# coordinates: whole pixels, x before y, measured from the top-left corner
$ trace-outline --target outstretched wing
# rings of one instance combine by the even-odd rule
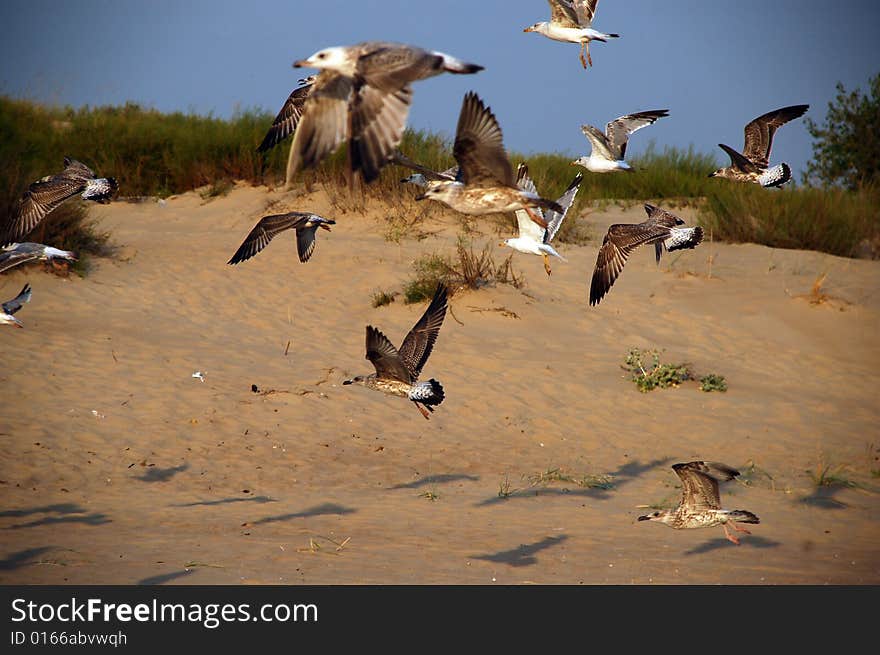
[[[630,253],[641,245],[668,236],[669,228],[650,220],[637,224],[615,224],[610,226],[598,253],[596,265],[592,276],[590,292],[590,305],[596,305],[610,289],[621,272]]]
[[[651,110],[639,112],[619,117],[607,123],[605,132],[610,146],[618,155],[617,159],[624,159],[626,147],[630,135],[643,128],[654,123],[657,119],[668,116],[668,110]]]
[[[605,134],[593,126],[585,124],[580,127],[583,134],[590,142],[595,153],[610,161],[615,161],[619,158],[616,150],[612,148]]]
[[[790,121],[803,115],[810,106],[806,104],[785,107],[769,112],[749,122],[744,128],[745,142],[743,152],[744,156],[761,168],[766,168],[769,164],[769,158],[774,134],[779,127]]]
[[[31,296],[31,287],[29,283],[26,283],[20,293],[14,298],[6,302],[2,303],[2,308],[5,313],[11,315],[15,314],[22,306],[30,300]]]
[[[422,174],[426,180],[439,181],[454,181],[458,172],[458,166],[452,167],[441,172],[437,172],[410,159],[399,150],[395,149],[389,159],[390,163],[400,165],[416,171]]]
[[[403,362],[397,350],[384,334],[372,326],[366,326],[366,358],[373,364],[378,378],[391,379],[409,383],[415,380]]]
[[[549,244],[555,236],[573,203],[583,177],[582,173],[578,173],[564,193],[557,201],[558,205],[563,209],[562,214],[549,208],[544,217],[547,222],[547,227],[544,237],[544,243]]]
[[[350,78],[327,70],[318,75],[311,92],[304,102],[301,118],[294,133],[288,170],[289,179],[301,168],[308,168],[316,165],[339,146],[349,135],[348,105],[355,86]]]
[[[547,230],[536,223],[525,210],[520,209],[515,211],[519,235],[520,238],[527,238],[540,243],[544,242]],[[522,190],[538,195],[535,185],[528,173],[528,166],[524,163],[519,163],[517,170],[517,186]],[[531,210],[536,213],[543,219],[545,218],[544,211],[540,208],[536,207]]]
[[[732,165],[739,170],[745,172],[758,172],[758,167],[753,162],[732,148],[724,144],[717,144],[729,155]]]
[[[292,91],[274,120],[262,142],[257,148],[257,152],[264,152],[275,146],[294,132],[301,118],[306,100],[312,90],[316,76],[312,76],[303,80],[303,84]]]
[[[300,226],[309,220],[312,214],[300,212],[292,212],[283,214],[264,216],[253,228],[228,262],[228,264],[236,264],[251,258],[267,246],[274,237],[283,231]],[[298,248],[301,261],[305,261],[300,243],[300,238],[297,234]]]
[[[579,20],[577,12],[571,0],[548,0],[551,12],[551,22],[564,27],[575,28],[579,28]]]
[[[10,223],[3,238],[5,243],[14,241],[27,234],[48,214],[65,201],[82,192],[85,187],[85,180],[60,174],[55,176],[50,176],[32,183],[22,196]]]
[[[504,148],[502,131],[493,113],[473,91],[465,94],[459,118],[453,150],[453,154],[460,167],[460,179],[465,185],[484,186],[501,185],[514,186],[513,171]]]
[[[598,0],[570,0],[576,13],[579,26],[582,28],[590,27],[595,14],[598,3]]]
[[[0,251],[0,273],[21,264],[38,259],[42,256],[42,248],[38,249],[29,247],[29,244],[15,244]]]
[[[683,486],[681,503],[683,507],[690,510],[721,509],[719,489],[719,481],[726,481],[738,476],[739,472],[732,468],[722,464],[711,462],[696,461],[687,463],[679,463],[671,466],[682,481]]]
[[[444,319],[447,307],[447,287],[441,281],[430,304],[420,319],[406,336],[400,348],[399,355],[403,363],[412,376],[412,381],[417,380],[423,367],[430,355]]]
[[[412,88],[408,84],[400,88],[390,91],[369,85],[359,85],[352,102],[351,113],[351,134],[349,153],[352,171],[361,171],[364,181],[368,183],[376,179],[382,167],[386,165],[402,139],[412,97]]]

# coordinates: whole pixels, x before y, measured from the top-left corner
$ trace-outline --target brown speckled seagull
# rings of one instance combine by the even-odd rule
[[[502,131],[493,113],[473,91],[465,95],[459,118],[453,150],[453,155],[459,166],[458,178],[453,181],[429,181],[426,191],[415,200],[430,199],[442,202],[456,211],[470,215],[480,215],[524,209],[533,221],[543,228],[547,228],[547,221],[533,211],[532,207],[549,209],[560,214],[565,213],[559,203],[539,197],[536,193],[520,189],[516,184],[512,167],[503,145]]]
[[[447,310],[447,287],[440,282],[430,304],[420,319],[409,332],[398,350],[383,333],[373,326],[366,326],[366,358],[372,362],[376,372],[366,376],[359,376],[343,381],[344,385],[359,384],[384,393],[408,398],[413,402],[425,418],[429,419],[429,413],[434,411],[432,406],[441,404],[445,397],[443,387],[435,378],[419,383],[418,378],[424,365],[431,353]]]
[[[462,61],[444,53],[403,44],[374,41],[350,46],[331,47],[317,52],[307,59],[294,62],[294,67],[311,67],[321,69],[303,107],[303,114],[295,133],[287,174],[288,185],[299,169],[315,166],[344,141],[348,143],[348,175],[359,171],[367,184],[375,180],[402,138],[412,96],[411,83],[447,72],[458,74],[472,74],[482,70],[482,66]]]
[[[653,243],[655,247],[655,254],[658,265],[664,248],[669,251],[694,248],[702,241],[703,231],[701,227],[676,227],[685,224],[683,220],[672,213],[647,203],[644,206],[649,218],[640,224],[614,224],[609,227],[598,253],[590,289],[590,306],[598,304],[620,275],[630,253],[641,245]]]
[[[744,129],[744,146],[742,154],[724,144],[718,144],[730,157],[731,165],[714,171],[708,177],[720,177],[739,182],[755,183],[765,187],[780,187],[792,177],[789,165],[783,162],[771,168],[768,166],[774,133],[779,127],[790,121],[803,115],[809,108],[808,103],[781,108],[764,114],[748,123]]]
[[[736,531],[751,534],[747,529],[737,526],[737,522],[753,524],[761,523],[759,518],[751,512],[744,510],[726,510],[721,508],[719,489],[719,483],[733,479],[741,474],[738,471],[724,464],[714,462],[695,461],[687,463],[677,463],[671,467],[682,481],[682,495],[678,506],[671,510],[659,510],[647,515],[639,516],[638,521],[658,521],[676,529],[688,529],[710,527],[722,525],[727,539],[739,546],[739,540],[728,531],[728,523]]]
[[[312,213],[295,211],[289,213],[265,216],[257,223],[231,258],[227,263],[236,264],[251,258],[265,248],[274,237],[285,230],[294,229],[296,234],[297,250],[300,261],[304,263],[309,260],[314,250],[316,233],[319,227],[328,231],[335,221]]]
[[[0,234],[0,245],[4,245],[18,240],[35,228],[44,217],[65,201],[78,194],[84,199],[107,204],[118,188],[115,178],[97,178],[95,173],[86,165],[69,157],[64,158],[65,169],[60,173],[44,177],[31,184],[22,196],[10,222]]]

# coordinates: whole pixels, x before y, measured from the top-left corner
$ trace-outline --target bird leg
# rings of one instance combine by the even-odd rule
[[[583,67],[585,69],[587,68],[587,64],[584,55],[584,53],[586,42],[582,41],[581,44],[580,54],[579,57]]]
[[[545,271],[549,277],[551,274],[551,269],[548,255],[546,253],[542,253]]]
[[[540,226],[545,229],[548,227],[547,222],[533,211],[527,206],[523,207],[527,213],[533,221]]]
[[[740,541],[734,536],[729,533],[728,528],[726,523],[723,523],[723,528],[725,532],[726,538],[733,543],[737,545],[740,545]]]
[[[418,403],[414,403],[426,420],[429,420],[430,416],[427,410]]]
[[[593,66],[591,56],[589,50],[589,41],[581,41],[581,45],[580,60],[584,69],[587,69],[588,62],[590,67]],[[586,61],[584,55],[586,52]]]
[[[752,534],[749,530],[739,526],[737,524],[735,521],[731,521],[734,530],[748,534]]]

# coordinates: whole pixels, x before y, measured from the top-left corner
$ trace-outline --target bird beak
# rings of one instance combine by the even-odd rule
[[[341,383],[344,385],[351,385],[353,381],[349,379],[350,380],[345,380]]]
[[[505,247],[508,245],[504,242],[499,242],[499,247]]]
[[[643,515],[638,517],[638,521],[641,521],[650,520],[650,516],[646,515]]]
[[[305,67],[309,67],[310,65],[309,60],[300,60],[293,62],[293,68]]]
[[[330,225],[332,224],[328,223],[320,223],[319,226],[321,228],[328,231],[331,231]],[[335,224],[335,223],[336,222],[332,223]]]
[[[524,34],[525,33],[532,32],[534,31],[532,27],[530,26],[523,29]]]
[[[13,317],[13,324],[14,326],[19,328],[23,328],[23,324],[18,320]]]
[[[715,172],[713,172],[708,175],[709,178],[715,177]]]

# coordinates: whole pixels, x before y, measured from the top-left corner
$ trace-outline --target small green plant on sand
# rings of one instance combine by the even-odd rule
[[[727,392],[727,384],[723,375],[709,374],[700,378],[700,390],[707,392],[716,391],[723,392]]]
[[[659,387],[660,388],[674,387],[693,377],[687,364],[664,364],[660,362],[660,353],[656,350],[645,351],[638,349],[631,349],[626,358],[624,369],[631,373],[631,378],[641,392],[645,393]]]

